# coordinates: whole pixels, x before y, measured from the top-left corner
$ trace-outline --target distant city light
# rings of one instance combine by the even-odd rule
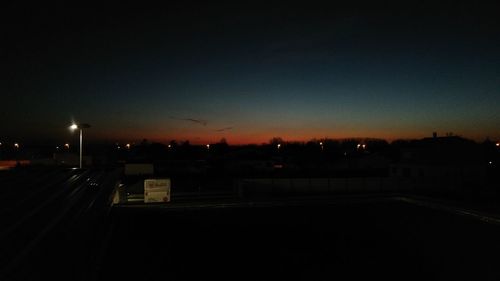
[[[277,148],[280,149],[281,145],[282,144],[277,144]]]
[[[357,146],[358,150],[361,146],[361,144],[358,144]]]
[[[211,148],[210,147],[210,144],[206,144],[207,149]]]
[[[59,148],[59,146],[56,146],[56,150],[60,149]]]
[[[14,147],[17,148],[19,148],[20,147],[18,143],[14,143]]]
[[[168,148],[171,148],[172,147],[170,143],[168,146]]]
[[[489,161],[489,164],[492,165],[494,163],[491,161]]]
[[[127,149],[130,149],[131,146],[130,143],[127,143],[126,145]]]
[[[500,143],[497,142],[496,145],[498,147],[500,147]],[[0,144],[1,146],[1,142]]]
[[[65,143],[64,146],[66,149],[69,149],[70,146],[69,143]]]
[[[365,143],[364,145],[363,143],[362,148],[365,149],[366,147]]]

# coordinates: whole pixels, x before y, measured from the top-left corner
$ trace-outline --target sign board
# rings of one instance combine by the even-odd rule
[[[170,202],[170,194],[171,184],[170,179],[145,179],[144,182],[144,203]]]

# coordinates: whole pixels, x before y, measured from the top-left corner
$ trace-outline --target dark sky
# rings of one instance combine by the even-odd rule
[[[4,9],[1,21],[2,42],[0,139],[15,141],[63,141],[74,138],[67,129],[72,120],[92,124],[86,135],[95,140],[132,141],[144,138],[160,141],[189,139],[193,143],[215,142],[224,137],[231,143],[261,143],[277,136],[290,140],[307,140],[314,138],[376,137],[390,139],[427,137],[434,131],[442,134],[450,132],[477,140],[500,138],[500,24],[496,6],[470,1],[459,5],[457,1],[433,2],[426,4],[411,2],[400,4],[380,2],[375,5],[339,6],[299,6],[247,4],[229,5],[172,4],[159,8],[108,7],[82,9],[45,7],[41,8],[15,6]]]

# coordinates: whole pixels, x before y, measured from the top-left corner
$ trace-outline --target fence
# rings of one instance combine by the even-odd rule
[[[401,179],[392,177],[364,177],[350,178],[270,178],[242,179],[237,182],[237,188],[240,196],[252,194],[265,194],[270,195],[291,194],[314,194],[337,193],[363,193],[386,192],[395,192],[409,189],[409,185],[401,182]]]

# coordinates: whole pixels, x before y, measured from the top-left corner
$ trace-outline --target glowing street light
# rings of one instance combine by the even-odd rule
[[[207,150],[211,149],[210,148],[210,144],[206,144]]]
[[[19,147],[20,147],[18,143],[14,143],[14,147],[17,149],[19,149]]]
[[[500,147],[500,143],[497,142],[496,145],[496,147]],[[1,142],[0,144],[1,146]]]
[[[69,143],[65,143],[64,146],[66,149],[69,149],[70,146]]]
[[[279,142],[277,145],[277,149],[279,150],[281,146],[281,144]]]
[[[126,146],[127,149],[130,149],[131,146],[130,143],[127,143]]]
[[[72,124],[69,128],[73,131],[77,129],[81,130],[80,131],[80,159],[79,164],[80,170],[82,167],[82,152],[83,154],[82,145],[82,134],[83,136],[82,132],[84,128],[90,128],[90,125],[88,124]],[[69,145],[68,146],[69,148]]]

